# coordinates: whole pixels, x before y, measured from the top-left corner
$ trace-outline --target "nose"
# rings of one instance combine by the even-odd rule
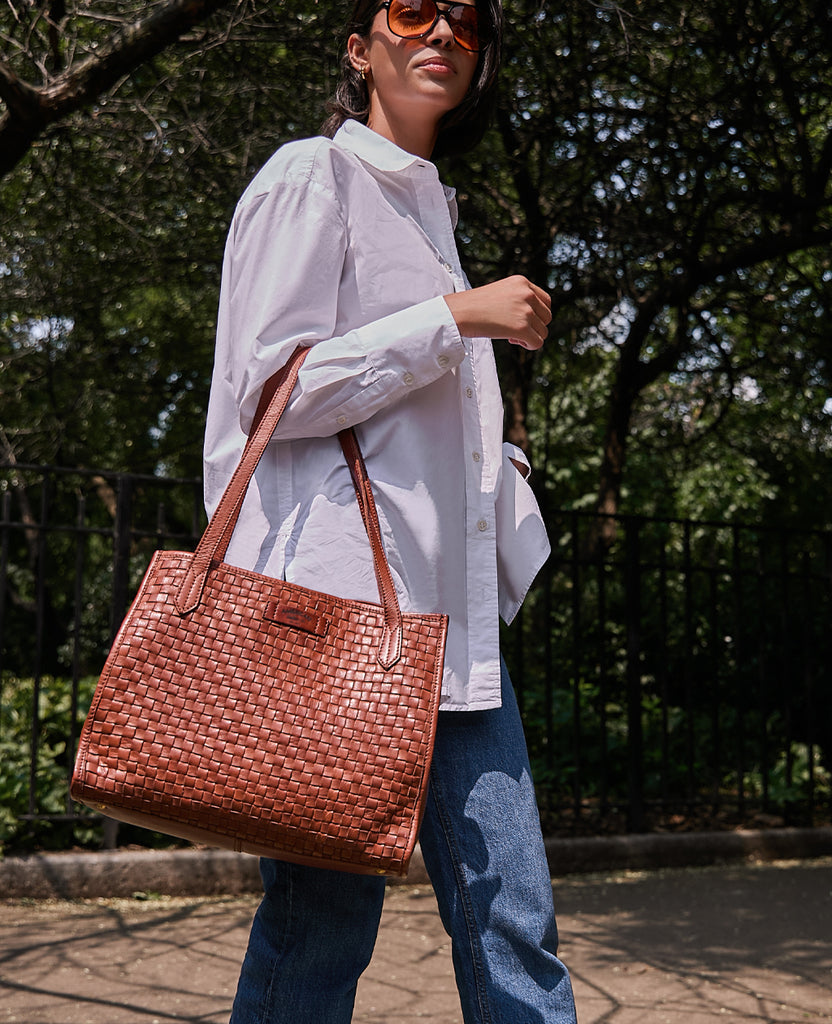
[[[430,45],[441,46],[447,48],[451,48],[456,42],[447,19],[447,13],[439,11],[436,23],[430,32],[427,41]]]

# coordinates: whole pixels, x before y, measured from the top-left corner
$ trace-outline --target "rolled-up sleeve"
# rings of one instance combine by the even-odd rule
[[[244,433],[249,430],[262,387],[299,345],[312,349],[303,366],[299,382],[275,436],[282,440],[328,435],[365,420],[415,387],[424,387],[461,362],[466,349],[446,303],[440,294],[408,306],[406,294],[401,295],[402,308],[341,335],[336,333],[340,287],[350,238],[338,197],[313,179],[280,181],[262,193],[245,197],[235,215],[226,248],[218,336],[224,338],[225,361]]]

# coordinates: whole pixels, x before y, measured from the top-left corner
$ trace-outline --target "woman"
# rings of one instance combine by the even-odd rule
[[[335,436],[345,426],[355,426],[376,497],[385,545],[403,610],[442,611],[450,616],[442,699],[421,847],[451,941],[458,987],[466,1023],[558,1024],[576,1019],[568,974],[556,955],[557,937],[550,883],[516,701],[499,654],[498,617],[511,620],[549,547],[524,475],[529,471],[522,452],[502,445],[502,407],[490,338],[506,338],[533,350],[543,345],[551,315],[549,295],[522,276],[471,290],[461,270],[453,236],[456,204],[430,161],[432,154],[475,144],[484,132],[495,83],[503,25],[499,0],[436,5],[435,0],[357,0],[349,27],[342,77],[323,136],[286,145],[273,156],[245,192],[235,214],[226,250],[205,452],[207,505],[212,511],[238,459],[263,385],[300,344],[310,349],[289,406],[257,471],[227,556],[230,562],[348,598],[378,599],[371,557],[348,471]],[[343,1024],[351,1019],[357,981],[370,959],[382,908],[384,880],[263,860],[264,898],[254,921],[232,1015],[232,1024]]]

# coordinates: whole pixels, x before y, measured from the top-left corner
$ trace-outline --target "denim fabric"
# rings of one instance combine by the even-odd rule
[[[440,713],[428,801],[420,838],[425,863],[435,891],[442,921],[452,940],[453,960],[465,1024],[575,1024],[575,1009],[568,972],[556,955],[557,935],[551,887],[520,719],[513,690],[503,665],[503,707],[494,710]],[[351,1019],[358,978],[371,959],[385,893],[383,879],[262,860],[261,867],[265,895],[254,921],[230,1024],[347,1024]]]

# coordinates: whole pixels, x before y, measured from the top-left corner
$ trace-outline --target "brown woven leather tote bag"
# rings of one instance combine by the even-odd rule
[[[223,560],[251,477],[286,406],[307,350],[298,349],[282,372],[269,382],[241,461],[194,553],[157,551],[111,648],[83,729],[71,789],[73,798],[117,819],[190,840],[309,865],[368,873],[406,875],[424,807],[439,703],[447,623],[444,614],[402,614],[384,551],[371,487],[354,432],[339,433],[372,549],[381,603],[341,599],[226,564]]]

